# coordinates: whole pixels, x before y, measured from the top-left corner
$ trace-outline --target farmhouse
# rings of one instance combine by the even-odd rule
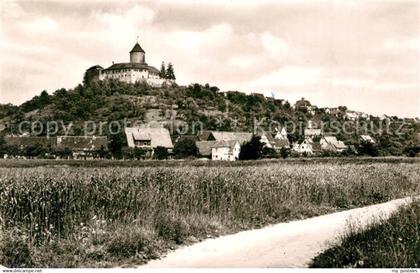
[[[278,151],[279,150],[284,147],[285,148],[289,148],[290,146],[290,144],[286,136],[285,138],[281,135],[280,134],[279,138],[274,137],[274,139],[270,133],[268,133],[265,132],[260,135],[261,139],[260,141],[264,144],[265,147],[274,149]]]
[[[171,152],[173,148],[173,144],[170,135],[169,131],[165,128],[136,127],[126,127],[125,131],[128,147],[133,148],[139,148],[148,152],[148,155],[153,155],[154,149],[156,149],[158,146],[166,148]]]
[[[309,140],[307,138],[300,143],[296,143],[294,144],[292,149],[296,152],[300,154],[307,153],[305,154],[312,155],[313,153],[313,151],[312,146]]]
[[[159,70],[152,66],[149,66],[146,62],[145,56],[145,52],[141,46],[137,42],[131,51],[130,50],[129,56],[130,62],[124,63],[114,63],[109,67],[104,69],[100,66],[97,65],[90,68],[86,71],[97,72],[99,80],[114,79],[128,83],[145,82],[152,86],[161,86],[165,83],[168,84],[172,84],[173,80],[164,79],[159,76]]]
[[[18,149],[23,149],[29,146],[33,146],[36,145],[40,146],[44,148],[50,148],[56,145],[55,144],[56,139],[53,137],[48,138],[43,136],[39,136],[19,135],[8,135],[3,138],[8,146],[14,146],[20,148]]]
[[[325,136],[321,138],[320,142],[322,149],[323,150],[335,152],[342,152],[346,150],[347,148],[347,147],[344,143],[344,142],[337,140],[338,139],[334,136]]]
[[[212,147],[215,143],[215,141],[198,141],[197,140],[196,145],[199,151],[200,156],[205,157],[211,158],[212,151]]]
[[[275,130],[277,131],[275,137],[273,138],[278,139],[288,139],[287,137],[287,133],[285,128],[284,127],[280,130]]]
[[[305,128],[304,133],[305,137],[309,137],[311,138],[317,136],[321,136],[322,132],[321,133],[321,129],[317,129],[313,128],[309,129],[310,128],[306,129]]]
[[[107,137],[103,136],[59,136],[55,137],[35,136],[18,136],[10,135],[5,137],[5,141],[7,145],[16,147],[21,150],[23,150],[28,147],[33,147],[37,146],[49,151],[53,150],[57,151],[68,150],[72,152],[72,156],[78,158],[94,158],[98,150],[102,149],[107,151]]]
[[[210,158],[213,160],[220,160],[233,161],[239,159],[240,147],[241,147],[238,141],[232,140],[234,141],[196,141],[196,145],[199,151],[200,156]]]
[[[212,146],[212,160],[216,160],[233,161],[239,159],[240,147],[240,145],[238,141],[234,140],[230,141],[216,141]]]
[[[216,131],[201,131],[198,135],[199,142],[200,141],[234,141],[232,140],[238,141],[240,145],[244,144],[246,142],[250,141],[252,137],[252,133],[246,132],[238,132]]]
[[[362,112],[347,110],[345,115],[347,119],[352,120],[356,120],[360,118],[368,118],[368,114]]]
[[[101,149],[107,150],[107,137],[103,136],[57,136],[56,138],[55,149],[60,150],[68,149],[72,151],[73,157],[86,159],[90,158],[94,158],[94,153]]]

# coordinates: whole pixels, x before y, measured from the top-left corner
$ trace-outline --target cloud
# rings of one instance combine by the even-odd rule
[[[193,82],[210,83],[218,86],[223,90],[239,90],[269,94],[276,91],[276,96],[293,100],[303,96],[321,106],[326,105],[347,104],[357,110],[379,113],[396,113],[409,116],[418,115],[419,101],[419,78],[420,64],[418,60],[419,40],[419,13],[420,3],[416,1],[308,1],[238,1],[155,1],[151,2],[117,1],[11,1],[0,1],[1,12],[0,35],[0,74],[1,90],[0,103],[20,103],[46,88],[51,92],[61,87],[72,88],[80,82],[85,69],[96,64],[107,66],[113,62],[128,62],[128,52],[133,46],[138,34],[148,63],[158,67],[162,61],[174,63],[178,82],[185,85]],[[407,105],[401,107],[401,101]]]
[[[270,73],[256,80],[252,85],[276,85],[286,87],[292,87],[315,84],[319,80],[322,73],[322,68],[310,68],[304,67],[286,66]]]
[[[410,38],[401,40],[391,39],[386,40],[383,46],[385,50],[395,51],[406,50],[420,50],[420,37],[413,37],[415,38]]]
[[[105,26],[112,29],[121,30],[128,27],[137,27],[148,24],[152,22],[155,15],[154,11],[148,8],[139,5],[135,5],[135,6],[122,12],[115,13],[109,12],[100,12],[96,14],[96,19]]]
[[[35,34],[50,33],[55,31],[59,29],[59,24],[54,20],[46,16],[42,16],[34,19],[30,21],[20,23],[22,28],[25,32]]]
[[[264,48],[274,57],[280,57],[284,56],[289,53],[290,49],[288,45],[284,42],[284,40],[270,33],[266,32],[265,32],[261,34],[261,41]]]

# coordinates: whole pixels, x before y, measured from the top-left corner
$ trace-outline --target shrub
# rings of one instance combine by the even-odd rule
[[[282,147],[280,151],[280,154],[283,159],[286,159],[289,155],[290,152],[289,149],[288,149],[284,147]]]
[[[366,155],[375,157],[379,155],[379,153],[378,149],[376,145],[369,141],[362,141],[359,146],[358,149],[358,154],[361,155]]]
[[[152,244],[154,239],[154,235],[152,232],[141,227],[131,227],[129,228],[121,229],[116,232],[110,242],[107,248],[108,253],[115,257],[120,258],[128,258],[134,256],[140,252],[145,253],[149,255],[152,253]]]
[[[161,146],[157,146],[155,150],[154,151],[154,157],[159,160],[167,159],[169,155],[168,150],[167,148]]]
[[[13,268],[20,267],[30,267],[32,264],[31,252],[27,242],[27,238],[18,228],[13,230],[4,232],[0,237],[0,264],[4,266]]]
[[[258,136],[253,136],[251,140],[243,145],[242,146],[240,151],[239,158],[241,160],[254,160],[259,159],[262,157],[262,153],[264,145],[260,140],[261,138]]]
[[[175,156],[175,157],[179,158],[194,157],[198,155],[198,149],[194,141],[190,139],[183,139],[175,143],[173,152]]]
[[[188,223],[184,220],[167,214],[164,214],[159,216],[156,220],[155,224],[155,228],[159,236],[167,240],[173,240],[176,244],[180,244],[184,242],[185,238],[189,235],[189,227]]]

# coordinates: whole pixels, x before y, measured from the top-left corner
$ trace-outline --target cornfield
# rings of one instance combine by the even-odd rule
[[[229,231],[258,226],[265,224],[316,215],[337,210],[376,203],[420,192],[420,179],[419,164],[388,164],[384,163],[368,164],[348,164],[340,165],[329,163],[325,164],[293,165],[289,164],[261,166],[199,167],[160,167],[126,168],[122,167],[94,168],[72,167],[0,168],[0,230],[10,230],[17,227],[26,233],[30,245],[38,245],[47,243],[55,238],[67,239],[79,233],[82,227],[91,226],[97,223],[107,226],[119,224],[140,227],[151,230],[164,238],[166,232],[159,224],[169,219],[176,219],[192,227],[198,219],[206,219],[220,223]],[[194,235],[195,229],[189,228],[190,235]]]

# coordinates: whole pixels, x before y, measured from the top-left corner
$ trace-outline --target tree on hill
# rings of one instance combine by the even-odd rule
[[[85,71],[83,79],[83,85],[86,86],[90,85],[91,82],[95,79],[99,79],[99,74],[102,67],[101,67],[97,65],[92,67],[91,67]]]
[[[43,90],[39,96],[36,96],[32,98],[32,99],[25,102],[21,105],[21,110],[22,108],[23,112],[28,112],[33,110],[42,108],[47,105],[51,102],[51,97],[47,92],[46,90]]]
[[[6,142],[3,136],[0,135],[0,156],[1,158],[4,154],[8,153],[6,151]]]
[[[240,152],[239,157],[240,160],[254,160],[259,159],[262,157],[262,153],[264,145],[260,140],[261,138],[258,136],[253,136],[251,140],[243,145]]]
[[[161,78],[165,78],[167,77],[166,72],[167,74],[166,70],[164,61],[163,63],[162,61],[160,70],[159,75]]]
[[[122,146],[123,148],[125,138],[123,134],[121,133],[117,134],[112,134],[109,136],[110,142],[109,140],[108,146],[109,150],[114,157],[120,159],[122,156]]]
[[[280,154],[283,159],[286,159],[289,155],[289,150],[287,148],[283,147],[282,147],[280,151]]]
[[[194,157],[198,155],[198,149],[194,141],[190,139],[183,139],[175,143],[173,152],[174,152],[175,157],[178,158]]]
[[[359,146],[358,149],[358,154],[361,155],[366,155],[375,157],[379,155],[379,152],[376,146],[376,145],[369,141],[362,141]]]
[[[166,71],[166,78],[171,80],[175,80],[176,79],[173,65],[172,63],[168,63],[168,65]]]

